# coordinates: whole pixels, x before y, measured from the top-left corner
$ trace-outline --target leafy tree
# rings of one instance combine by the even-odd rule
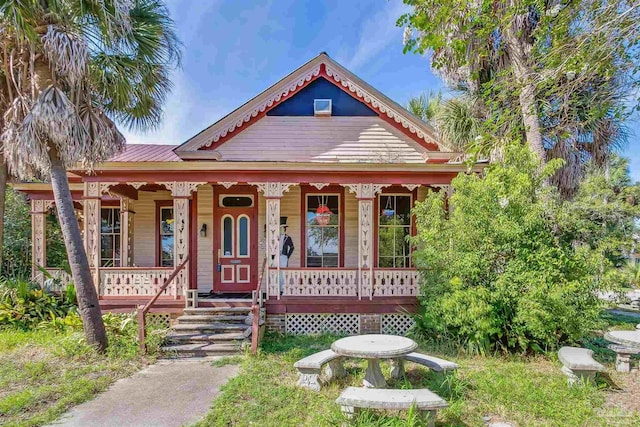
[[[472,351],[500,350],[505,351],[530,351],[554,347],[564,342],[577,340],[597,324],[601,305],[596,292],[617,287],[612,275],[629,240],[622,230],[634,221],[637,211],[620,192],[620,197],[610,196],[606,207],[588,207],[587,195],[593,191],[593,186],[606,184],[595,180],[587,182],[575,202],[561,201],[554,189],[542,184],[559,166],[559,160],[552,161],[543,167],[529,150],[513,144],[507,147],[503,162],[490,165],[483,176],[472,174],[461,174],[453,180],[454,194],[451,199],[452,212],[447,215],[443,196],[439,193],[430,193],[425,201],[415,208],[418,231],[415,242],[418,246],[415,263],[425,272],[419,324],[424,330],[458,340]],[[601,221],[594,221],[594,213],[600,213]],[[602,190],[594,197],[600,197],[609,190]]]
[[[113,119],[130,127],[145,128],[156,125],[161,118],[161,107],[171,85],[168,72],[179,60],[179,45],[167,10],[161,0],[5,0],[0,5],[0,54],[3,66],[0,77],[0,88],[4,117],[0,137],[6,161],[14,174],[25,179],[37,174],[51,181],[59,219],[77,292],[79,308],[87,341],[100,349],[106,349],[107,340],[98,302],[73,205],[66,174],[67,167],[80,165],[88,168],[121,150],[125,142]]]
[[[10,189],[6,192],[5,225],[5,237],[3,246],[2,273],[3,277],[10,277],[19,280],[29,280],[31,273],[31,265],[32,261],[31,254],[31,222],[29,205],[24,201],[24,196]]]
[[[590,161],[600,165],[605,164],[612,149],[624,142],[626,135],[623,123],[630,112],[629,95],[639,85],[640,5],[635,0],[586,0],[571,2],[528,0],[512,0],[501,2],[493,0],[468,1],[404,0],[414,10],[399,19],[398,24],[406,27],[405,51],[430,52],[431,65],[453,89],[465,91],[483,100],[486,121],[484,130],[486,151],[505,141],[524,138],[531,149],[543,163],[548,159],[562,158],[565,164],[551,178],[568,196],[574,192]]]

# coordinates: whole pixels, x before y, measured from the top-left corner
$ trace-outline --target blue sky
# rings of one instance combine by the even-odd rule
[[[277,81],[319,53],[323,51],[388,96],[403,105],[415,94],[443,89],[443,82],[431,73],[427,59],[418,55],[402,53],[402,29],[395,27],[395,21],[406,9],[400,0],[277,0],[267,1],[229,0],[168,0],[168,6],[177,25],[178,34],[184,45],[183,67],[173,75],[174,89],[166,105],[165,120],[159,129],[141,134],[124,132],[129,143],[155,143],[180,144]],[[638,117],[628,125],[633,133],[622,154],[632,159],[631,170],[634,180],[640,180],[640,121]]]

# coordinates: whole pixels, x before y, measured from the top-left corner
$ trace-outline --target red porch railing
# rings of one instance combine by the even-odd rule
[[[150,301],[145,305],[138,308],[138,330],[139,346],[142,351],[146,351],[146,315],[153,305],[166,289],[169,285],[186,265],[189,260],[189,255],[187,255],[182,263],[173,271]]]

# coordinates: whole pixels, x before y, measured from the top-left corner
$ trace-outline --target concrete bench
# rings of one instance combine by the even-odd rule
[[[616,370],[619,372],[630,372],[631,368],[631,356],[640,353],[640,349],[635,349],[616,344],[608,345],[608,348],[616,353]]]
[[[435,357],[415,352],[413,352],[401,358],[392,359],[391,378],[400,379],[404,376],[404,361],[408,361],[425,366],[436,372],[447,372],[455,370],[459,368],[459,365],[453,362]]]
[[[346,418],[352,418],[362,408],[389,410],[407,410],[414,405],[420,412],[429,412],[428,425],[431,427],[435,425],[436,413],[438,409],[446,408],[449,404],[438,395],[427,389],[401,390],[403,389],[383,389],[356,387],[347,387],[336,400],[337,404],[341,405],[342,411]]]
[[[568,347],[562,347],[558,352],[559,360],[563,363],[562,371],[568,378],[569,385],[573,385],[577,381],[593,383],[597,372],[605,371],[605,367],[593,359],[593,351],[584,348]]]
[[[315,391],[320,391],[321,387],[320,379],[323,365],[327,365],[322,379],[325,383],[335,378],[340,378],[346,376],[346,372],[343,366],[343,357],[338,355],[330,349],[310,355],[296,362],[294,366],[298,371],[299,377],[297,385],[304,388],[308,388]]]

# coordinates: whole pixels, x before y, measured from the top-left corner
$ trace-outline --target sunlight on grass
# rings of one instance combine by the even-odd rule
[[[603,392],[592,386],[569,387],[557,361],[544,357],[472,357],[443,355],[429,348],[421,348],[424,352],[456,360],[462,367],[450,376],[435,373],[417,365],[407,363],[406,379],[389,383],[392,388],[429,388],[449,402],[450,407],[438,412],[437,426],[485,426],[482,416],[490,416],[494,420],[505,420],[520,426],[640,426],[638,414],[622,413],[606,407]],[[347,378],[327,385],[318,393],[295,387],[297,376],[293,363],[302,357],[329,347],[336,337],[328,335],[296,337],[266,334],[259,356],[243,356],[239,374],[225,385],[212,410],[197,426],[332,426],[341,425],[344,421],[335,400],[347,385],[359,386],[364,376],[366,362],[351,359],[346,362]],[[391,412],[364,411],[350,424],[354,426],[424,426],[427,422],[413,411]],[[382,363],[383,372],[388,379],[389,365]]]

